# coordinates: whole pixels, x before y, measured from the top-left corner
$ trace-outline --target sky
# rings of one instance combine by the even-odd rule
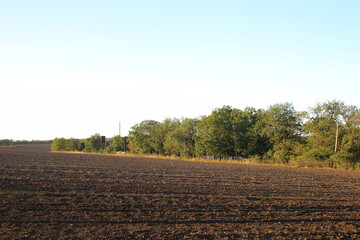
[[[291,102],[298,111],[306,110],[318,103],[336,99],[360,107],[360,0],[339,1],[335,0],[250,0],[224,0],[220,1],[204,0],[151,0],[101,0],[54,1],[50,0],[0,0],[0,139],[29,140],[48,140],[56,137],[73,138],[86,138],[96,133],[110,137],[119,134],[119,122],[121,122],[121,135],[127,135],[131,127],[144,120],[162,121],[166,118],[195,118],[211,114],[212,110],[227,105],[241,109],[248,107],[266,109],[273,104]]]

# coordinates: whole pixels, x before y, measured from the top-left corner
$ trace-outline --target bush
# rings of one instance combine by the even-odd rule
[[[85,149],[84,147],[83,151],[88,152],[94,152],[94,153],[98,152],[102,152],[104,147],[104,144],[102,143],[100,134],[95,134],[85,140]]]
[[[329,167],[331,166],[331,162],[330,160],[326,160],[322,161],[314,159],[310,159],[294,158],[289,161],[289,165],[292,166],[301,167],[318,168],[324,168]]]
[[[114,136],[110,142],[109,141],[106,147],[106,153],[113,153],[120,152],[124,152],[127,150],[123,148],[127,147],[126,146],[127,137],[121,137],[117,135],[118,136]]]
[[[318,147],[320,148],[315,148],[310,150],[310,151],[304,153],[301,157],[301,159],[318,160],[323,161],[329,159],[333,153],[332,151],[327,148],[323,147]]]
[[[333,168],[346,169],[355,169],[360,167],[360,162],[358,161],[354,161],[351,153],[343,151],[341,151],[331,156],[332,166]]]
[[[81,146],[80,141],[77,139],[71,139],[59,138],[55,138],[52,143],[51,148],[54,151],[79,151]]]
[[[51,150],[56,151],[65,151],[66,145],[66,139],[62,138],[56,138],[53,141],[52,145],[51,143]]]
[[[13,140],[9,139],[1,139],[0,142],[0,146],[13,146],[15,144]]]

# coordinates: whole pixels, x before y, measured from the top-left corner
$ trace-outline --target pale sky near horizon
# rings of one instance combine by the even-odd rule
[[[131,126],[144,120],[162,121],[167,117],[197,117],[210,114],[213,109],[227,105],[242,109],[248,106],[265,109],[275,103],[292,102],[297,110],[306,110],[317,103],[335,99],[360,107],[360,1],[310,0],[294,1],[290,0],[208,1],[204,0],[144,1],[98,1],[0,0],[0,100],[1,104],[0,139],[52,139],[56,137],[75,138],[85,138],[97,133],[111,137],[118,134],[119,120],[122,126],[122,135],[126,135]]]

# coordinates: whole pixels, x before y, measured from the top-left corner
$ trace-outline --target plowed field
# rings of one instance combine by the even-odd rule
[[[299,169],[280,167],[179,161],[172,160],[76,154],[53,153],[45,151],[25,151],[20,148],[0,149],[0,239],[26,239],[30,238],[65,239],[73,238],[112,239],[294,239],[360,239],[360,171],[346,171]]]

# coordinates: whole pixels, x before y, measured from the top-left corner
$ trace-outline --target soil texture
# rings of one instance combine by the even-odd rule
[[[360,171],[350,171],[288,168],[283,167],[197,162],[161,159],[77,154],[51,153],[48,148],[34,149],[17,147],[0,149],[0,239],[204,239],[360,239]]]

